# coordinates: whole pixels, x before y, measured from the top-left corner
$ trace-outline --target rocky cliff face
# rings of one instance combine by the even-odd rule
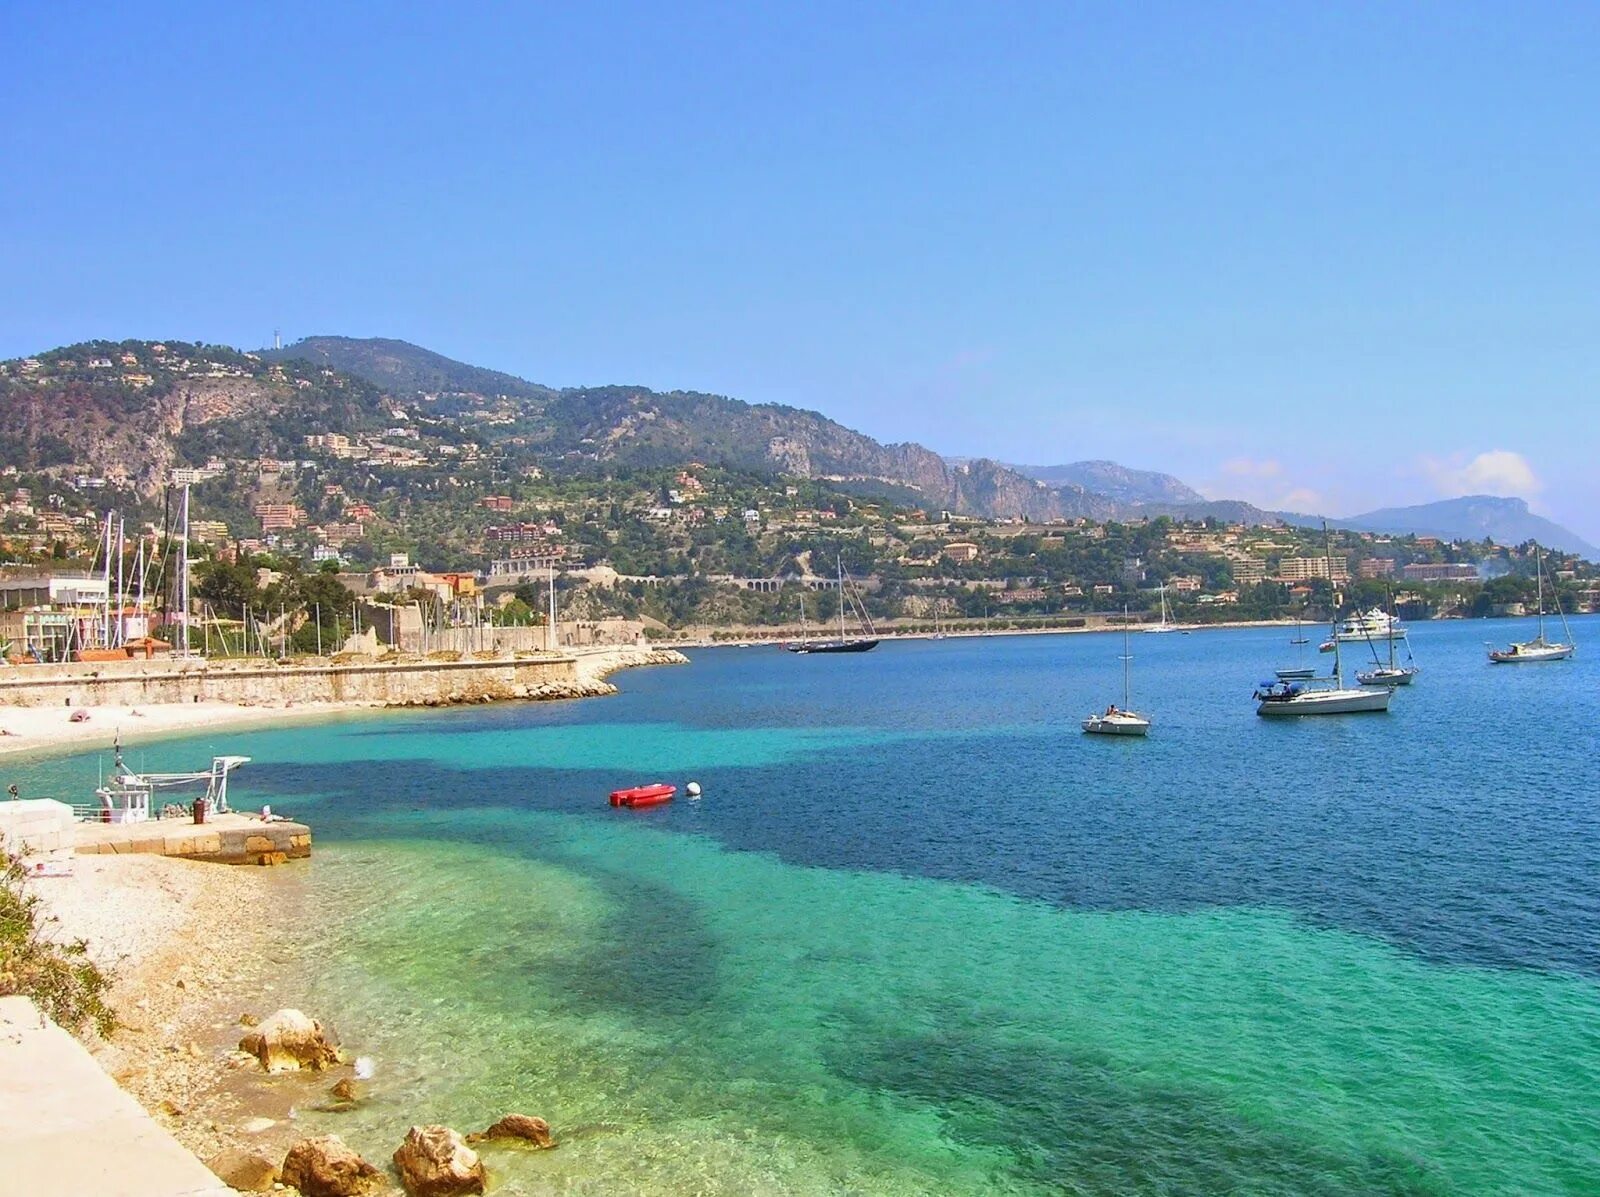
[[[52,351],[30,361],[0,363],[0,463],[32,472],[74,467],[103,477],[124,475],[139,494],[150,496],[166,485],[175,464],[201,464],[212,451],[235,457],[292,454],[306,432],[369,426],[385,417],[385,404],[378,390],[366,383],[303,366],[290,369],[270,365],[225,348],[144,342],[92,343]]]
[[[1160,504],[1179,505],[1205,502],[1204,496],[1172,475],[1128,468],[1111,461],[1093,460],[1053,466],[1012,466],[1017,472],[1058,488],[1072,488],[1106,497],[1128,505]]]
[[[133,404],[84,384],[70,383],[55,386],[0,388],[0,414],[5,426],[5,445],[0,450],[0,463],[28,470],[47,470],[76,462],[99,473],[125,471],[140,493],[152,493],[169,474],[176,455],[173,439],[184,427],[184,400],[172,394],[154,396],[147,402]]]

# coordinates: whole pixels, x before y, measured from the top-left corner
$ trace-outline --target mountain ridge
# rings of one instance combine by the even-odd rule
[[[1374,533],[1427,535],[1446,540],[1491,540],[1500,545],[1513,546],[1533,540],[1542,546],[1578,554],[1590,560],[1600,560],[1600,549],[1565,527],[1532,512],[1525,499],[1477,494],[1407,506],[1384,508],[1341,519],[1328,519],[1329,526]],[[1321,518],[1283,513],[1285,521],[1303,525],[1319,523]]]
[[[400,394],[413,395],[444,392],[467,392],[505,395],[516,398],[548,399],[556,394],[553,389],[498,370],[475,366],[396,338],[360,338],[320,335],[301,339],[288,346],[253,351],[260,359],[271,362],[302,360],[324,367],[343,371]]]
[[[1160,517],[1317,526],[1321,515],[1266,511],[1238,500],[1207,500],[1174,476],[1094,459],[1053,466],[1015,466],[985,458],[947,458],[915,442],[881,443],[817,411],[690,391],[657,392],[636,386],[550,388],[504,372],[476,367],[398,339],[321,337],[247,354],[229,347],[136,341],[80,343],[11,362],[1,389],[12,437],[0,449],[0,465],[35,466],[94,461],[128,464],[141,491],[151,492],[176,464],[203,462],[208,454],[259,452],[270,442],[286,453],[307,434],[373,429],[409,413],[410,418],[521,459],[571,471],[683,465],[698,459],[749,471],[844,484],[853,491],[984,518],[1129,520]],[[1524,500],[1480,495],[1378,510],[1327,522],[1353,530],[1518,544],[1530,540],[1600,560],[1600,551],[1575,533],[1531,512]],[[30,381],[27,362],[42,362],[52,377]]]
[[[1207,503],[1204,496],[1173,475],[1154,471],[1134,469],[1108,460],[1097,459],[1050,466],[1035,466],[1006,463],[1009,469],[1052,486],[1072,485],[1128,503],[1141,505],[1156,504],[1187,506]]]
[[[509,427],[534,450],[556,459],[643,466],[677,464],[697,460],[800,477],[909,488],[922,495],[929,507],[989,518],[1118,518],[1127,514],[1125,505],[1081,487],[1050,487],[984,457],[953,464],[917,442],[883,443],[849,428],[818,411],[775,404],[752,404],[725,396],[691,391],[657,392],[645,387],[615,386],[551,388],[511,375],[467,365],[404,341],[317,336],[259,353],[266,361],[302,360],[344,372],[413,398],[441,391],[489,387],[487,393],[517,402]]]

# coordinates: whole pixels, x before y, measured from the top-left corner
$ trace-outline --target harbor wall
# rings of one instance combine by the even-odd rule
[[[614,692],[608,683],[582,677],[572,655],[545,655],[536,657],[454,661],[444,660],[347,664],[277,664],[179,661],[99,662],[57,667],[29,666],[0,671],[0,706],[44,707],[125,706],[210,702],[279,706],[287,703],[344,702],[389,706],[434,705],[504,699],[581,697]]]

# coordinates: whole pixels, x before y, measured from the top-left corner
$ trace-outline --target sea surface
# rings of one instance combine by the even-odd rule
[[[1277,666],[1332,660],[1291,646],[1285,628],[1133,636],[1133,706],[1155,720],[1147,741],[1084,737],[1078,719],[1122,697],[1122,637],[1108,633],[887,643],[866,656],[797,656],[766,648],[698,650],[689,665],[618,674],[623,694],[604,700],[397,713],[135,746],[135,767],[192,769],[220,750],[255,758],[235,779],[234,805],[270,804],[315,825],[316,855],[305,875],[320,932],[291,964],[302,1006],[335,1021],[351,1048],[375,1059],[374,1100],[351,1114],[301,1112],[307,1131],[335,1130],[373,1158],[386,1158],[409,1123],[436,1121],[471,1130],[513,1109],[548,1117],[565,1143],[555,1152],[491,1154],[498,1194],[1519,1194],[1600,1192],[1600,620],[1573,621],[1581,655],[1567,664],[1488,666],[1483,647],[1530,631],[1513,621],[1416,624],[1411,643],[1423,673],[1386,714],[1271,721],[1256,717],[1250,691]],[[79,756],[20,769],[24,792],[84,796],[102,762]],[[606,805],[611,788],[655,780],[702,783],[704,798],[634,813]]]

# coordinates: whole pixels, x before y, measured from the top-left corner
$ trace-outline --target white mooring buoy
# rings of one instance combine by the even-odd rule
[[[694,781],[689,781],[686,786],[686,793],[689,798],[697,798],[702,794],[702,789],[699,783]]]

